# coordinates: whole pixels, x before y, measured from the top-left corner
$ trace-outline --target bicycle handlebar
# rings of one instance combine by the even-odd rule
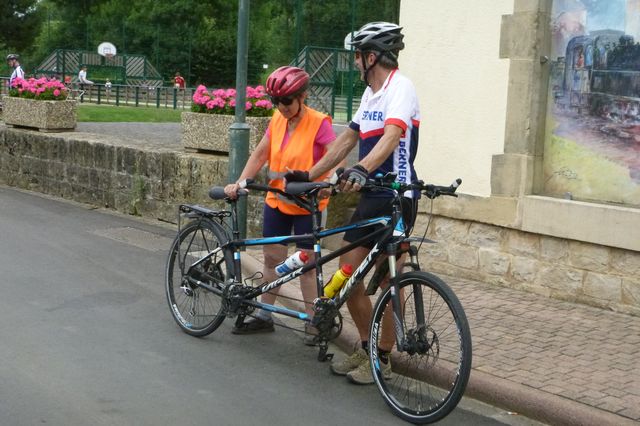
[[[450,186],[442,186],[431,184],[426,184],[421,180],[410,183],[397,182],[395,174],[388,174],[385,176],[380,176],[373,179],[367,179],[367,181],[363,187],[366,190],[394,190],[399,193],[403,193],[407,191],[418,191],[422,193],[429,199],[433,199],[443,195],[457,197],[456,191],[462,182],[461,178],[457,178]]]
[[[456,179],[450,186],[442,186],[430,184],[426,184],[420,180],[409,184],[401,182],[395,180],[395,174],[388,174],[371,179],[368,179],[363,188],[370,191],[381,190],[393,190],[403,194],[406,191],[417,190],[424,194],[427,198],[432,199],[442,196],[450,196],[457,197],[456,191],[462,182],[460,178]],[[305,203],[301,197],[324,188],[332,188],[337,186],[340,182],[293,182],[287,183],[285,192],[278,188],[268,186],[256,183],[251,179],[247,179],[239,183],[241,188],[238,192],[238,196],[244,196],[248,195],[249,190],[256,190],[264,192],[275,192],[295,201]],[[215,200],[230,199],[224,192],[224,187],[212,187],[209,192],[209,196]]]

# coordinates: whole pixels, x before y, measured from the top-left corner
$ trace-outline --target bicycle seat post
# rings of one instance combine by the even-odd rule
[[[318,297],[322,296],[324,283],[323,282],[322,267],[317,263],[321,256],[321,247],[319,234],[322,228],[322,213],[319,209],[319,204],[317,195],[314,191],[310,196],[312,208],[311,215],[312,213],[312,228],[314,248],[314,260],[316,263],[316,277],[317,293]]]
[[[234,240],[238,240],[240,239],[240,235],[238,219],[237,208],[237,199],[230,202],[232,215],[231,214],[232,224],[232,235]]]

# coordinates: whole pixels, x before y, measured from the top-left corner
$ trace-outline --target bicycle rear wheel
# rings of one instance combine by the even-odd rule
[[[392,330],[393,318],[391,287],[387,288],[377,301],[373,314],[370,335],[370,360],[375,382],[385,401],[397,415],[407,421],[417,424],[431,423],[442,419],[454,409],[462,397],[468,381],[472,359],[472,346],[469,326],[461,304],[453,292],[441,279],[427,272],[409,272],[399,276],[400,297],[402,305],[402,323],[404,327],[405,348],[399,350],[395,345],[395,334],[391,331],[383,340],[382,321],[389,321],[387,328]],[[378,347],[387,348],[394,344],[391,361],[393,373],[388,381],[384,379],[377,352]]]
[[[210,334],[218,328],[225,318],[222,303],[222,293],[233,270],[232,253],[218,248],[229,240],[228,236],[223,227],[212,221],[204,219],[189,224],[182,229],[174,240],[167,259],[165,280],[166,286],[166,294],[173,318],[183,331],[191,335],[199,337]],[[210,258],[189,270],[194,263],[216,249],[219,249]],[[198,281],[210,287],[210,290],[197,284]]]

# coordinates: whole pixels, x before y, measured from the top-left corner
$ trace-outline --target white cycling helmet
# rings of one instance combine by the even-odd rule
[[[372,50],[383,52],[398,51],[404,48],[403,38],[404,36],[401,32],[402,28],[396,24],[387,22],[372,22],[364,25],[355,33],[349,43],[354,49],[363,51]]]

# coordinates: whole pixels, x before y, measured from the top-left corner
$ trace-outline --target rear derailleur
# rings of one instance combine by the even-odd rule
[[[314,314],[311,325],[317,329],[318,333],[316,338],[319,348],[318,360],[324,362],[332,359],[334,354],[328,352],[328,342],[336,338],[341,333],[342,327],[342,317],[333,300],[328,298],[319,298],[315,300],[313,308]]]

